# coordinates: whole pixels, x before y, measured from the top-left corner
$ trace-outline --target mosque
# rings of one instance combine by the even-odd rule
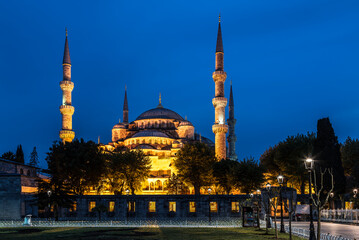
[[[230,90],[229,109],[229,117],[226,123],[225,116],[225,111],[227,104],[227,100],[224,93],[224,83],[227,76],[224,70],[224,55],[221,28],[221,23],[219,20],[215,58],[215,70],[212,75],[215,85],[215,96],[212,100],[215,111],[215,122],[212,128],[215,138],[214,143],[210,140],[195,133],[195,128],[191,122],[174,111],[163,107],[160,95],[158,106],[142,113],[133,121],[129,121],[129,107],[126,88],[123,107],[123,121],[114,125],[112,129],[112,141],[107,144],[100,146],[111,152],[116,149],[135,149],[140,148],[150,158],[152,166],[150,176],[142,185],[142,190],[140,194],[167,194],[166,182],[171,175],[176,172],[173,162],[176,157],[177,152],[187,143],[195,141],[201,141],[211,146],[215,147],[215,152],[218,159],[224,159],[228,158],[236,160],[235,147],[236,138],[235,134],[234,103],[233,98],[232,85]],[[62,128],[59,135],[63,142],[70,142],[75,138],[75,133],[72,127],[72,116],[75,110],[72,104],[72,92],[74,85],[71,79],[71,64],[67,33],[66,31],[65,47],[63,61],[63,79],[60,83],[61,90],[63,91],[63,99],[60,107],[60,111],[62,115]],[[226,145],[226,139],[228,142],[228,149]]]

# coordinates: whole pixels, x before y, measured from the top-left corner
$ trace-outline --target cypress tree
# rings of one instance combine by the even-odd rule
[[[16,154],[15,161],[20,163],[24,163],[24,153],[22,149],[22,145],[20,145],[22,144],[18,145],[16,152]]]
[[[317,177],[321,176],[319,170],[321,169],[324,171],[325,168],[333,169],[334,183],[334,192],[337,194],[345,194],[346,179],[344,174],[344,170],[341,159],[340,146],[334,132],[334,130],[328,118],[318,119],[317,130],[317,138],[314,143],[314,161],[315,159]],[[327,175],[324,180],[324,189],[329,190],[330,188],[330,179]],[[318,186],[320,183],[320,179],[317,179]]]

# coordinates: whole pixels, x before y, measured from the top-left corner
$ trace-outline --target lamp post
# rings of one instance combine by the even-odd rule
[[[334,204],[334,198],[333,200],[334,196],[334,193],[332,192],[331,191],[329,195],[331,199],[331,204],[332,202],[331,206],[332,205],[331,207],[334,209],[335,209]]]
[[[270,203],[270,190],[271,186],[268,182],[266,185],[266,188],[268,196],[268,203],[267,212],[267,216],[266,220],[267,228],[271,228],[270,223],[269,216],[271,208]]]
[[[258,200],[257,205],[257,217],[256,215],[257,220],[257,224],[259,229],[260,229],[260,225],[259,214],[260,201],[260,197],[259,194],[261,193],[259,189],[256,190],[257,195],[258,196],[256,196]]]
[[[128,224],[128,220],[129,210],[129,202],[128,201],[129,191],[130,193],[129,189],[127,189],[125,190],[126,194],[126,226]]]
[[[210,198],[212,189],[210,188],[208,188],[208,191],[207,189],[209,196],[208,200],[209,198],[208,202],[209,200],[209,212],[207,213],[209,213],[208,217],[209,215],[209,225],[211,222],[211,203]]]
[[[354,188],[356,189],[353,189],[354,198],[356,198],[357,197],[358,189]]]
[[[314,168],[314,162],[311,158],[307,158],[305,161],[305,167],[308,171],[309,175],[309,194],[310,200],[309,198],[310,210],[310,233],[309,240],[316,240],[316,236],[315,236],[313,220],[312,203],[313,205],[312,198],[312,190],[311,177],[311,173]]]
[[[282,188],[284,180],[284,179],[283,175],[279,175],[277,178],[278,182],[280,186],[279,198],[281,209],[280,207],[281,220],[280,231],[281,233],[285,233],[283,218],[283,205],[282,192]]]
[[[51,207],[50,196],[51,198],[52,192],[53,191],[49,190],[47,191],[48,199],[48,217],[50,220]]]

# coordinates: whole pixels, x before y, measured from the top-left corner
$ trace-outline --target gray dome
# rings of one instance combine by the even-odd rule
[[[171,110],[161,107],[156,107],[158,108],[151,109],[141,114],[136,120],[149,119],[156,119],[154,118],[163,119],[174,119],[183,121],[184,119],[177,113]]]
[[[182,121],[179,125],[180,126],[193,126],[192,123],[186,120]]]
[[[113,129],[124,129],[127,127],[122,123],[117,123],[119,124],[114,125]]]
[[[153,130],[143,130],[145,131],[141,131],[133,135],[131,138],[140,137],[161,137],[170,138],[164,133],[159,131]]]

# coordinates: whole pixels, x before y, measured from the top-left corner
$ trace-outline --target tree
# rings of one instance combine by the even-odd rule
[[[240,162],[228,159],[225,160],[223,159],[219,162],[214,163],[213,168],[213,175],[216,180],[217,184],[223,189],[226,194],[230,194],[231,190],[235,186],[236,182],[236,171],[239,167],[239,163]]]
[[[321,212],[324,207],[328,202],[329,197],[330,195],[333,191],[335,186],[334,181],[333,169],[325,169],[323,172],[320,168],[320,173],[318,177],[316,175],[316,171],[313,171],[314,176],[314,180],[313,184],[314,192],[311,196],[313,203],[317,209],[318,214],[317,227],[317,238],[319,238],[320,240],[321,224]],[[325,174],[328,172],[329,177],[330,181],[328,182],[325,181]],[[329,191],[324,190],[329,188]],[[310,177],[312,177],[311,174]],[[319,181],[316,180],[319,179]]]
[[[39,163],[38,159],[38,155],[37,152],[36,147],[34,147],[32,152],[30,156],[29,165],[32,166],[38,167],[38,163]]]
[[[177,195],[182,194],[188,194],[189,192],[188,186],[183,183],[175,173],[174,172],[170,178],[169,178],[167,182],[167,186],[168,194],[173,194]]]
[[[318,119],[317,130],[317,138],[314,143],[314,159],[316,162],[315,166],[318,173],[322,169],[333,169],[334,185],[334,190],[335,194],[339,196],[342,200],[342,204],[344,204],[343,195],[345,192],[346,180],[340,154],[340,146],[334,132],[334,130],[328,118]],[[324,189],[327,193],[330,189],[330,185],[331,179],[329,175],[325,175],[322,183],[320,183],[320,179],[316,179],[318,184],[324,184]]]
[[[13,152],[9,151],[4,153],[3,153],[1,157],[2,158],[12,161],[15,161],[16,156],[15,155]]]
[[[178,175],[181,181],[185,183],[194,187],[195,193],[196,195],[200,194],[201,187],[206,186],[210,186],[213,182],[213,164],[217,161],[215,156],[214,149],[201,142],[195,142],[184,145],[184,147],[179,150],[177,154],[177,157],[174,162],[175,167],[178,171]]]
[[[253,157],[248,158],[244,159],[237,165],[235,172],[235,185],[240,191],[245,193],[248,194],[257,189],[261,186],[264,181],[264,174],[263,176],[264,171],[263,167],[256,162]]]
[[[105,172],[105,164],[103,155],[101,151],[95,143],[91,141],[85,142],[82,138],[81,140],[75,139],[74,141],[65,143],[59,142],[54,143],[47,154],[46,160],[48,164],[48,169],[51,176],[51,180],[57,184],[70,184],[73,194],[82,195],[85,191],[90,189],[90,187],[97,187]]]
[[[24,153],[22,149],[22,145],[20,145],[22,144],[18,145],[16,152],[15,161],[20,163],[24,163]]]
[[[110,153],[110,156],[107,169],[107,177],[109,178],[110,184],[113,190],[116,190],[118,194],[122,194],[124,188],[129,188],[132,194],[134,195],[136,190],[139,190],[142,182],[146,180],[149,176],[150,171],[151,167],[151,161],[148,156],[146,156],[142,150],[138,149],[134,150],[127,149],[122,152],[116,152]]]
[[[347,192],[356,187],[359,186],[359,140],[357,139],[351,139],[349,136],[341,146],[341,159],[343,164],[344,172],[347,177]]]
[[[286,177],[288,182],[295,186],[301,189],[301,193],[304,194],[304,187],[307,180],[306,173],[304,165],[304,159],[312,154],[313,150],[313,145],[316,138],[314,133],[307,133],[306,135],[302,134],[299,134],[295,136],[289,136],[283,141],[265,151],[260,158],[261,163],[270,175],[272,181],[275,181],[277,176],[280,174],[284,174]]]

